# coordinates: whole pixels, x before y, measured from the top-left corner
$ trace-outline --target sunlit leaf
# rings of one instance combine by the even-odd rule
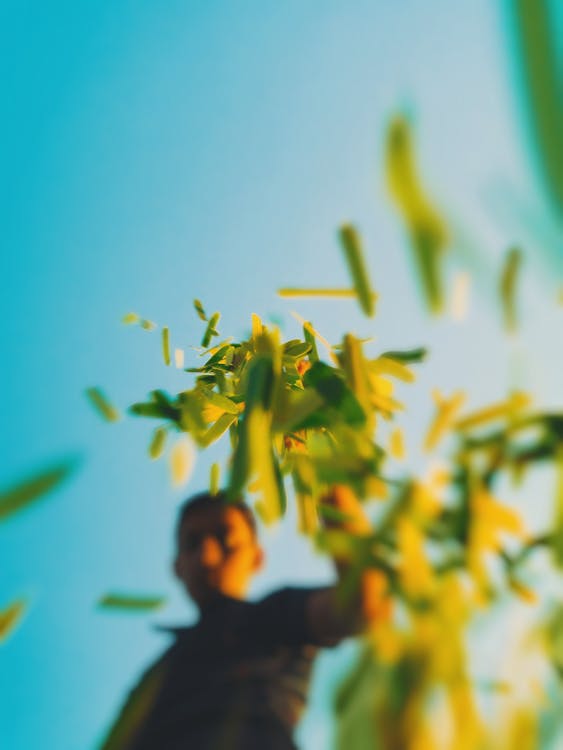
[[[126,325],[130,325],[139,323],[140,321],[140,317],[137,313],[131,312],[126,314],[125,314],[122,319],[122,323]]]

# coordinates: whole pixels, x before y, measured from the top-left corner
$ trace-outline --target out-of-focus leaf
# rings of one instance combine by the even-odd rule
[[[216,311],[211,317],[209,321],[205,331],[200,345],[204,348],[208,346],[212,338],[219,335],[216,330],[216,326],[220,319],[220,313]]]
[[[548,193],[559,215],[563,214],[563,108],[561,100],[561,68],[557,53],[557,43],[556,30],[558,26],[550,16],[550,3],[537,0],[516,0],[508,5],[514,14],[516,34],[519,47],[519,61],[523,70],[523,82],[528,104],[528,118],[532,124],[535,134],[535,144]]]
[[[167,433],[166,428],[162,427],[155,428],[149,447],[149,454],[152,459],[155,460],[161,457],[165,446]]]
[[[308,297],[350,298],[354,298],[358,296],[356,289],[328,288],[282,288],[277,291],[278,296],[285,298]],[[377,298],[377,296],[373,291],[371,295],[374,302]]]
[[[401,362],[391,357],[381,356],[376,359],[371,361],[369,365],[371,371],[375,374],[390,375],[405,382],[414,382],[415,376],[413,372]]]
[[[552,542],[551,542],[553,557],[556,565],[559,569],[563,569],[563,443],[561,443],[556,455],[556,481],[555,504],[555,509],[553,525]]]
[[[444,398],[437,391],[434,396],[436,403],[436,413],[429,428],[424,440],[424,450],[429,451],[433,450],[437,445],[445,433],[451,428],[458,413],[466,399],[466,395],[461,391],[457,391],[449,398]]]
[[[425,347],[421,347],[416,349],[401,351],[388,351],[382,354],[380,358],[391,359],[404,364],[413,363],[418,363],[423,361],[427,358],[428,351]]]
[[[325,399],[314,390],[306,390],[292,394],[282,415],[283,421],[274,423],[275,428],[282,432],[288,432],[292,430],[299,430],[305,419],[318,410],[325,404]]]
[[[214,496],[218,494],[220,486],[220,465],[216,462],[212,464],[210,471],[210,475],[209,490],[210,495]]]
[[[154,330],[157,326],[158,325],[154,322],[150,320],[146,319],[141,319],[140,322],[141,327],[145,330],[150,331]]]
[[[500,418],[514,417],[518,411],[525,409],[530,405],[531,401],[530,397],[526,394],[522,392],[515,392],[505,401],[488,406],[462,418],[454,423],[454,428],[461,431],[469,430]]]
[[[522,261],[522,252],[517,248],[511,248],[507,253],[501,274],[499,288],[503,313],[504,325],[507,332],[513,332],[516,330],[518,323],[515,297],[517,280]]]
[[[6,640],[14,631],[20,622],[27,608],[27,603],[24,599],[20,599],[13,602],[5,608],[0,611],[0,643]]]
[[[374,315],[374,295],[372,291],[364,259],[359,236],[354,227],[350,225],[344,225],[340,228],[339,235],[347,263],[358,299],[361,308],[366,315],[370,317]]]
[[[119,411],[111,404],[101,389],[97,387],[90,387],[84,392],[92,405],[102,418],[109,422],[114,422],[120,419]]]
[[[97,606],[103,609],[121,610],[131,612],[140,612],[153,611],[162,607],[166,600],[164,596],[144,595],[137,595],[131,594],[110,592],[102,596],[98,601]]]
[[[192,443],[185,437],[181,437],[173,446],[170,452],[170,463],[171,477],[173,486],[178,487],[185,485],[189,480],[193,471],[195,460],[195,452]]]
[[[223,413],[211,427],[198,438],[198,444],[202,447],[207,447],[220,438],[237,420],[237,414],[227,413]]]
[[[137,313],[131,312],[126,314],[125,314],[122,319],[122,323],[126,325],[130,325],[139,323],[140,319],[140,317]]]
[[[304,374],[304,382],[307,387],[312,387],[324,398],[326,402],[339,411],[344,421],[354,425],[363,426],[366,421],[366,416],[360,404],[352,392],[346,385],[344,381],[334,368],[318,361]]]
[[[163,359],[166,366],[169,366],[171,363],[170,350],[169,331],[168,327],[163,327],[162,332],[162,345]]]
[[[201,302],[199,299],[194,299],[193,303],[195,308],[196,312],[201,320],[206,321],[207,321],[207,317],[205,311]]]
[[[229,398],[212,390],[205,390],[204,395],[207,401],[227,413],[232,414],[238,414],[240,410],[238,404],[233,401]]]
[[[283,356],[292,358],[297,359],[301,358],[308,354],[311,350],[311,345],[307,342],[303,342],[299,340],[293,340],[286,343],[283,348]]]
[[[415,261],[425,301],[429,310],[434,313],[440,313],[444,304],[442,258],[447,242],[447,234],[446,223],[435,208],[423,189],[417,170],[410,127],[405,117],[394,117],[390,124],[387,137],[387,178],[389,189],[406,223],[415,255]]]
[[[76,460],[67,460],[35,474],[11,487],[0,491],[0,522],[36,501],[51,491],[68,478],[76,466]]]
[[[174,355],[175,365],[177,369],[183,369],[184,365],[184,350],[180,348],[176,348],[174,351]]]

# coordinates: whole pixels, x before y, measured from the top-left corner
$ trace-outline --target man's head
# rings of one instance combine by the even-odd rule
[[[244,597],[252,577],[262,566],[264,555],[257,538],[255,521],[251,510],[241,501],[227,502],[224,492],[213,496],[207,493],[202,493],[188,499],[181,507],[178,516],[176,539],[176,555],[174,563],[175,574],[183,583],[188,593],[199,607],[203,608],[219,594],[240,598]]]

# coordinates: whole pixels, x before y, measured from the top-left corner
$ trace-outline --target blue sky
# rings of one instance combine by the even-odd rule
[[[281,317],[287,337],[299,332],[289,313],[295,308],[334,341],[348,330],[375,337],[374,350],[429,344],[433,356],[406,398],[414,468],[422,464],[414,447],[431,414],[430,388],[467,387],[474,403],[500,397],[513,385],[534,389],[544,406],[560,406],[557,372],[563,356],[555,334],[562,317],[553,302],[561,274],[561,256],[547,250],[513,208],[498,209],[499,185],[506,185],[542,218],[547,212],[525,143],[504,6],[479,0],[257,2],[4,2],[1,24],[4,87],[1,153],[3,169],[2,349],[6,360],[1,376],[4,395],[1,480],[5,484],[52,459],[77,452],[83,459],[75,478],[48,500],[1,527],[0,607],[24,593],[32,602],[28,616],[2,649],[0,734],[13,750],[94,748],[129,685],[163,645],[150,623],[189,620],[195,614],[175,586],[169,568],[173,511],[186,492],[205,486],[212,457],[202,456],[188,490],[171,490],[165,465],[145,458],[150,426],[129,418],[112,427],[100,422],[83,398],[84,387],[101,384],[122,408],[154,388],[179,389],[190,381],[161,365],[159,335],[121,326],[120,317],[131,309],[171,328],[174,346],[197,344],[202,330],[191,306],[194,296],[222,314],[221,332],[238,336],[248,330],[251,312]],[[429,320],[422,307],[402,228],[385,190],[381,153],[386,122],[397,111],[407,111],[415,123],[422,170],[438,202],[447,209],[482,260],[467,321]],[[351,302],[286,302],[275,297],[277,287],[291,285],[345,285],[345,270],[334,230],[348,219],[363,233],[370,270],[381,298],[376,320],[366,322]],[[271,566],[256,584],[255,595],[284,583],[329,581],[332,572],[295,533],[291,517],[280,529],[264,532]],[[495,277],[508,244],[526,243],[526,283],[522,293],[523,329],[516,341],[503,339],[495,294]],[[330,692],[353,647],[349,644],[321,662],[311,710],[302,730],[304,748],[325,747],[330,728],[326,715]],[[95,600],[109,588],[163,592],[171,604],[155,617],[112,615],[95,611]],[[462,251],[453,247],[448,274],[465,267]]]

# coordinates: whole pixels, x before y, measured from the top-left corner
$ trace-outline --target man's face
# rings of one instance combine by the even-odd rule
[[[242,512],[236,508],[217,505],[217,508],[206,508],[195,510],[184,519],[180,529],[177,554],[174,564],[175,574],[183,583],[190,596],[201,609],[219,593],[237,598],[244,598],[252,575],[259,570],[263,561],[263,552],[256,540],[252,530]]]

